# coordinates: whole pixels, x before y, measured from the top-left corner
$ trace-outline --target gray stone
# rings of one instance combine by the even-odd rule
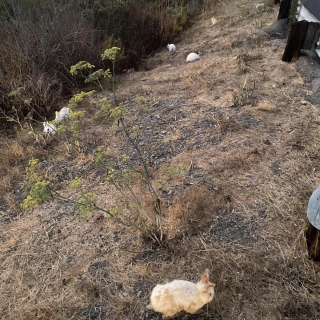
[[[289,29],[290,20],[289,18],[287,19],[282,19],[278,20],[275,22],[270,26],[265,29],[265,32],[271,37],[275,38],[286,39],[288,35]]]
[[[320,86],[320,78],[316,78],[311,81],[312,89],[313,92],[317,92],[319,90]]]
[[[309,221],[316,229],[320,230],[320,185],[313,193],[309,200],[307,211],[307,216]]]
[[[320,64],[312,56],[308,55],[307,56],[307,50],[306,52],[305,50],[304,55],[300,56],[296,64],[297,71],[300,73],[303,79],[311,84],[313,94],[306,97],[306,99],[314,105],[319,105],[320,99],[319,101],[320,95]],[[308,53],[311,54],[310,50],[309,49]]]

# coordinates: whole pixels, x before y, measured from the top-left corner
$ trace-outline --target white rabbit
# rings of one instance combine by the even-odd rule
[[[213,25],[217,24],[218,21],[217,20],[215,17],[212,17],[211,20],[212,21],[212,25]]]
[[[188,281],[180,280],[175,280],[169,283],[163,285],[157,284],[152,291],[150,299],[151,303],[146,307],[157,312],[162,313],[164,317],[170,317],[183,310],[189,313],[194,313],[203,306],[212,300],[214,295],[214,290],[215,284],[209,282],[209,271],[207,268],[202,275],[201,281],[196,284]]]
[[[169,52],[174,52],[176,50],[176,46],[173,44],[168,44],[167,47],[169,50]]]
[[[57,133],[57,129],[55,125],[51,124],[50,124],[47,122],[43,122],[44,130],[43,130],[46,134],[51,135],[53,135]]]
[[[63,107],[59,112],[57,111],[55,112],[56,116],[56,121],[62,121],[63,119],[68,117],[71,112],[72,112],[70,108],[66,107]]]
[[[189,62],[193,62],[200,59],[200,56],[198,54],[194,53],[190,53],[187,57],[186,61]]]
[[[256,9],[259,10],[264,8],[265,6],[265,4],[264,3],[260,3],[256,5]]]

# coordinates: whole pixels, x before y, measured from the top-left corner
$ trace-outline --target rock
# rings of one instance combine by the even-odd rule
[[[307,216],[309,221],[316,229],[320,230],[320,185],[313,193],[309,200],[307,212]]]
[[[274,38],[286,39],[288,35],[290,19],[289,18],[287,19],[282,19],[278,20],[270,26],[264,30],[270,36]]]

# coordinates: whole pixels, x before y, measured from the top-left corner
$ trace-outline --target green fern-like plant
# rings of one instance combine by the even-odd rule
[[[139,136],[140,132],[140,127],[137,125],[136,125],[132,127],[129,132],[130,132],[130,138],[133,140],[137,140]]]
[[[78,178],[76,178],[70,182],[68,188],[66,188],[70,191],[75,190],[81,188],[81,187],[83,184],[84,183],[84,179],[82,178],[76,177]]]
[[[26,168],[26,181],[23,186],[24,189],[29,190],[34,186],[34,184],[42,180],[42,176],[40,173],[40,167],[38,159],[33,159],[31,160],[30,160],[28,165]]]
[[[111,107],[112,109],[112,104],[110,100],[108,98],[104,97],[104,98],[100,100],[100,106],[99,110],[95,113],[95,118],[98,120],[102,120],[110,118],[109,117]]]
[[[66,106],[72,110],[74,110],[84,99],[84,98],[92,96],[96,91],[94,90],[87,92],[82,92],[78,94],[76,94],[70,99],[68,105]],[[69,118],[71,115],[70,113]]]
[[[65,125],[60,124],[57,128],[58,134],[66,134],[68,130],[68,127]]]
[[[49,182],[45,180],[41,174],[40,167],[38,159],[31,159],[26,169],[26,181],[23,186],[25,190],[30,190],[28,196],[24,199],[22,204],[20,205],[22,209],[26,211],[31,208],[51,198],[51,193],[49,187]]]
[[[26,98],[28,99],[24,99],[23,102],[28,105],[30,105],[32,101],[32,98]]]
[[[85,117],[86,111],[76,111],[78,112],[73,112],[69,115],[69,119],[72,120],[77,120],[81,119]]]
[[[167,176],[169,180],[171,180],[178,177],[183,175],[187,173],[189,167],[184,164],[179,164],[175,165],[171,164],[165,164],[161,166],[161,171]]]
[[[96,67],[88,62],[84,61],[80,61],[75,65],[71,66],[70,70],[70,74],[73,76],[77,75],[83,71],[84,70],[91,69]]]
[[[122,53],[121,52],[121,48],[117,47],[111,47],[113,48],[106,49],[102,55],[101,56],[102,60],[110,60],[114,63],[115,63],[120,60],[124,58]]]
[[[109,117],[112,121],[116,122],[122,117],[124,112],[128,107],[128,102],[122,102],[120,103],[112,109],[110,111]]]
[[[119,206],[115,206],[113,207],[109,210],[111,215],[114,216],[121,213],[123,208],[122,209],[122,205],[117,205]]]
[[[103,167],[105,162],[106,156],[105,152],[105,148],[104,146],[100,146],[96,149],[95,153],[94,162],[96,167]]]
[[[22,205],[21,203],[21,208],[26,211],[31,208],[41,203],[50,199],[51,197],[51,193],[49,187],[49,182],[47,181],[37,181],[32,187],[28,196],[24,199]]]
[[[84,82],[86,83],[95,82],[101,79],[102,78],[107,78],[105,77],[111,78],[111,74],[110,69],[105,70],[101,69],[98,70],[92,73],[86,78]]]
[[[70,131],[73,137],[75,138],[79,138],[80,131],[79,126],[79,121],[75,121],[71,124],[70,129]]]
[[[102,60],[110,60],[112,63],[112,76],[113,92],[115,101],[116,101],[115,94],[115,69],[116,63],[120,60],[124,58],[124,57],[121,51],[121,48],[117,47],[113,47],[109,49],[106,49],[102,55],[101,56]]]
[[[17,89],[10,92],[9,91],[8,97],[16,97],[21,95],[23,91],[24,92],[25,91],[25,87],[18,87]]]
[[[97,196],[92,193],[88,192],[84,192],[78,197],[75,204],[75,208],[80,217],[85,217],[88,213],[92,212],[95,208],[95,204],[97,199]]]

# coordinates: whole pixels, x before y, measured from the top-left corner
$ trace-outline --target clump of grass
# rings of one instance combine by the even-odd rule
[[[234,95],[234,105],[237,106],[244,106],[252,103],[254,99],[253,94],[253,89],[248,86],[249,78],[250,77],[246,76],[244,81],[243,84],[240,84],[239,92],[235,94]],[[245,67],[244,70],[246,70]]]
[[[210,221],[218,214],[218,210],[227,206],[227,197],[220,190],[211,192],[202,187],[192,187],[182,195],[174,199],[172,204],[169,209],[167,224],[168,232],[170,238],[178,237],[184,234],[188,234],[190,236],[194,235],[208,228]]]
[[[182,176],[187,173],[188,169],[189,169],[188,166],[182,163],[177,163],[179,164],[165,164],[161,166],[160,171],[164,173],[169,181],[175,178]]]
[[[25,172],[24,167],[27,160],[34,157],[43,157],[45,153],[43,149],[38,147],[43,141],[31,131],[30,132],[29,126],[22,125],[22,130],[19,124],[17,124],[18,128],[16,129],[17,135],[13,138],[2,138],[0,142],[0,187],[3,192],[9,192],[23,181]],[[15,195],[4,195],[6,199],[10,199]],[[11,199],[8,207],[13,207]],[[14,214],[18,213],[15,205]],[[33,145],[35,139],[38,146]],[[11,212],[9,208],[7,212]]]
[[[268,112],[273,112],[277,110],[276,106],[268,101],[262,101],[257,105],[256,110]]]

